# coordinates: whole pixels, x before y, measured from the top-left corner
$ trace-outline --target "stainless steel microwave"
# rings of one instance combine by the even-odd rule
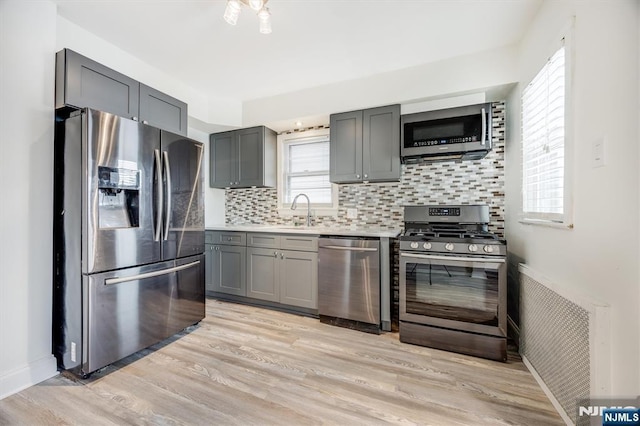
[[[401,155],[403,162],[414,162],[426,157],[436,160],[459,159],[478,159],[483,157],[492,149],[491,134],[491,103],[474,105],[402,115],[401,120]]]

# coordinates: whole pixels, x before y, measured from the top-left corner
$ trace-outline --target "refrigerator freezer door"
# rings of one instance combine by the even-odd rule
[[[154,202],[159,195],[155,191],[154,179],[159,178],[155,151],[160,149],[159,129],[103,112],[87,109],[82,121],[83,165],[84,169],[82,206],[83,214],[83,256],[82,273],[92,273],[157,262],[161,260],[161,244],[154,240],[154,231],[160,224],[156,223],[156,214]]]
[[[81,369],[83,374],[87,374],[158,342],[203,319],[205,315],[204,294],[204,254],[183,259],[128,269],[84,276],[83,285],[86,290],[83,297],[83,352]]]
[[[163,156],[163,164],[165,184],[164,205],[165,205],[163,237],[163,260],[167,260],[200,254],[204,252],[204,216],[203,165],[204,148],[203,144],[173,133],[161,131],[161,148]]]

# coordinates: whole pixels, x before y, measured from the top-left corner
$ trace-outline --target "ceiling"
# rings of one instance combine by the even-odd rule
[[[268,6],[272,14],[273,34],[263,35],[258,32],[258,19],[250,8],[244,7],[236,27],[229,25],[223,19],[226,0],[55,0],[59,15],[80,26],[210,97],[243,101],[277,95],[316,86],[354,79],[518,43],[543,0],[270,0]]]

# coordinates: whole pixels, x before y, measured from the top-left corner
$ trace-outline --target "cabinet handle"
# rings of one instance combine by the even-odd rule
[[[228,236],[227,241],[232,241],[232,239],[233,238],[229,237]]]
[[[277,258],[278,254],[278,253],[276,250],[274,253],[274,257]]]
[[[138,121],[138,117],[134,116],[132,118],[133,121]]]
[[[284,255],[282,252],[280,255],[281,260],[282,259],[284,259]]]
[[[217,245],[215,248],[216,251],[219,251],[219,247]]]
[[[365,179],[369,177],[368,176],[367,174],[364,174],[364,177]]]
[[[360,179],[360,175],[358,174],[356,174],[356,178],[359,179]]]
[[[235,182],[236,185],[240,184],[238,183],[240,182]]]
[[[145,124],[149,124],[147,120],[143,120],[142,123]]]

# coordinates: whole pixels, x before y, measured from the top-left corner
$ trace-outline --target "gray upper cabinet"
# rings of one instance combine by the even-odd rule
[[[187,104],[166,94],[144,84],[140,83],[139,98],[139,119],[144,123],[185,136],[187,135]]]
[[[337,183],[362,181],[362,123],[363,115],[362,111],[356,111],[338,114],[334,114],[330,116],[330,181]]]
[[[56,82],[55,105],[56,109],[74,108],[82,108],[87,107],[111,113],[123,117],[136,120],[183,136],[187,136],[187,104],[88,58],[68,49],[64,49],[56,53]]]
[[[331,157],[330,174],[330,181],[336,183],[354,183],[366,181],[398,181],[400,177],[401,166],[400,159],[400,105],[395,105],[330,115],[330,153]]]
[[[111,113],[128,118],[137,118],[139,114],[139,82],[101,64],[68,49],[64,49],[56,53],[56,109],[68,106],[79,108],[88,107]]]
[[[210,186],[215,188],[276,187],[276,132],[263,126],[254,127],[225,132],[210,135]]]

